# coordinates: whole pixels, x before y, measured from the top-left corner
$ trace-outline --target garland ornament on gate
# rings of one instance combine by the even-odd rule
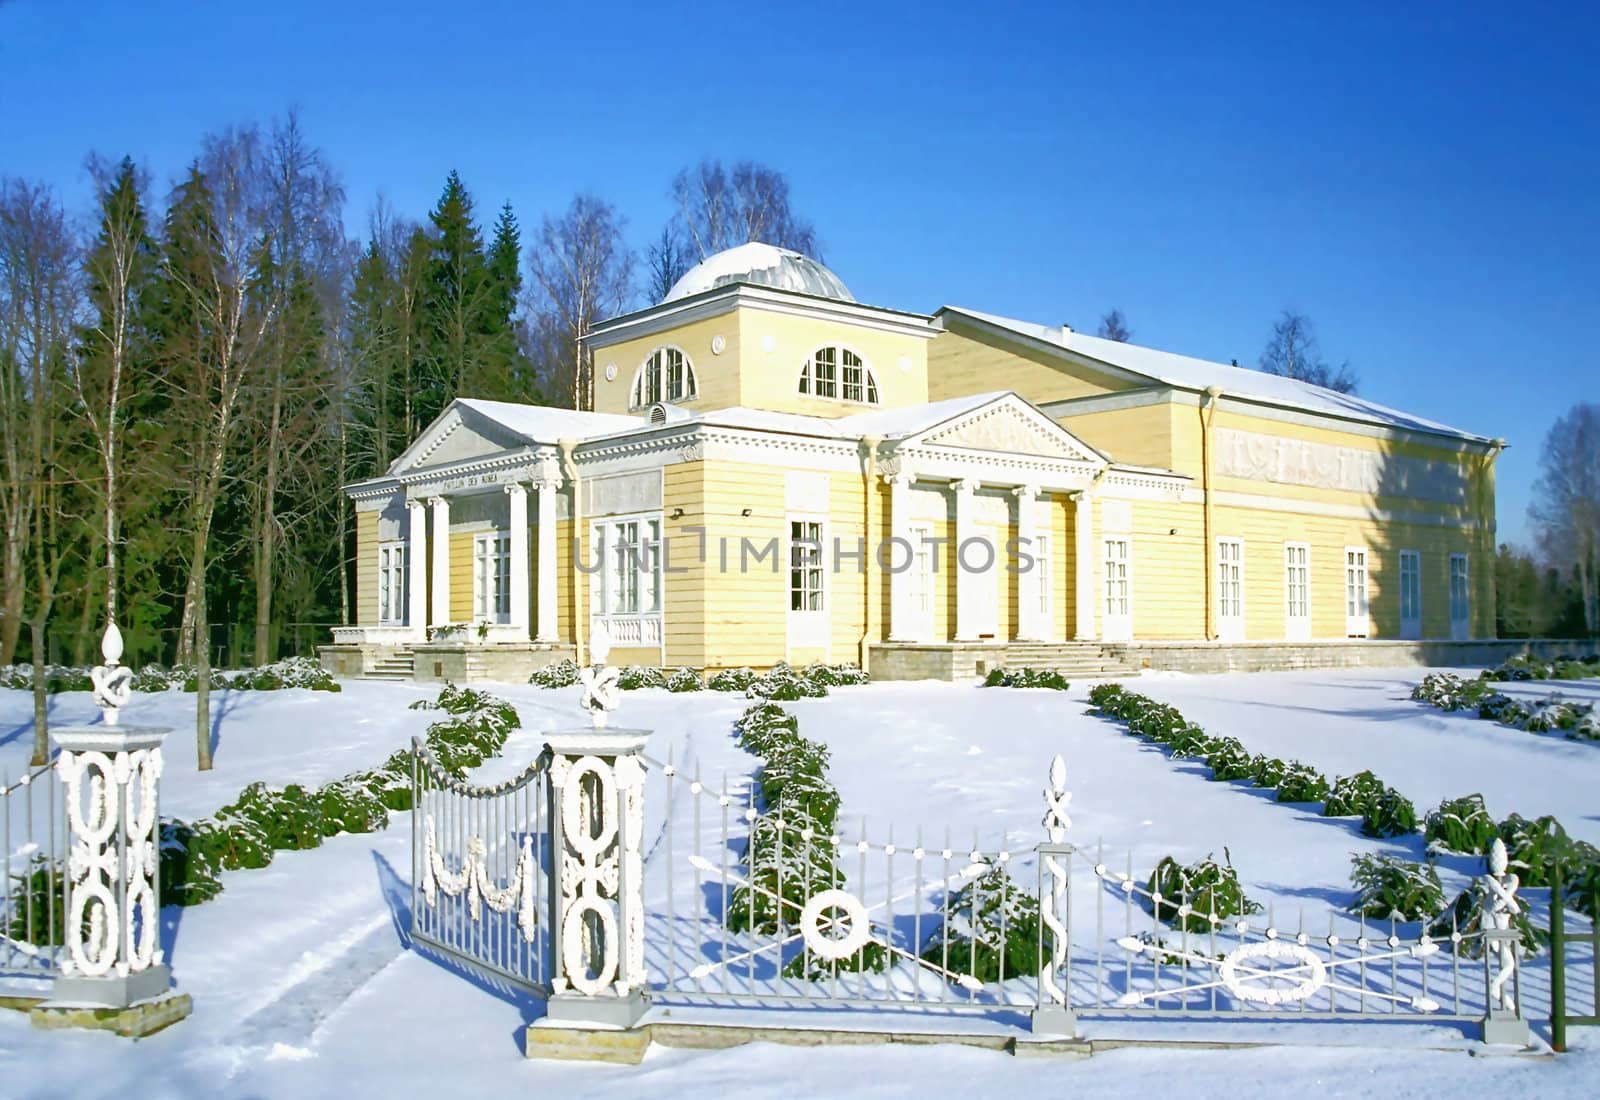
[[[534,943],[537,930],[537,910],[535,892],[535,870],[532,835],[524,834],[519,858],[511,881],[502,889],[495,886],[487,866],[484,840],[476,834],[468,839],[467,855],[459,872],[450,873],[436,844],[434,816],[430,813],[425,820],[422,892],[429,907],[436,906],[439,891],[452,898],[466,895],[470,919],[476,924],[481,918],[481,905],[485,904],[494,912],[504,914],[516,907],[518,927],[525,942]]]

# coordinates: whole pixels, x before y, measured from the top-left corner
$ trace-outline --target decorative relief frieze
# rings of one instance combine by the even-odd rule
[[[1459,468],[1448,463],[1220,427],[1214,432],[1217,451],[1216,473],[1220,476],[1381,496],[1391,496],[1447,503],[1467,503],[1469,490]]]

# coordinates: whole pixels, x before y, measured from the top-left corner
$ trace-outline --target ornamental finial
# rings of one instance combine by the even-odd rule
[[[90,676],[95,703],[101,708],[103,721],[110,726],[118,725],[120,709],[131,697],[133,672],[119,663],[124,649],[123,640],[119,629],[114,621],[109,623],[102,639],[102,653],[106,663],[91,669]]]
[[[593,728],[599,729],[607,727],[609,712],[621,705],[620,670],[605,664],[611,650],[611,638],[603,624],[598,624],[591,635],[589,648],[592,665],[580,671],[579,677],[583,687],[581,706],[590,713]]]

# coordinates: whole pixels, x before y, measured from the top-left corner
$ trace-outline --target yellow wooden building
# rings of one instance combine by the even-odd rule
[[[459,398],[381,477],[346,487],[357,515],[357,623],[337,630],[323,660],[338,672],[444,678],[515,678],[564,655],[583,660],[597,630],[610,638],[614,662],[708,669],[821,661],[862,663],[878,677],[966,677],[1003,662],[1089,669],[1127,664],[1247,667],[1357,661],[1381,639],[1393,643],[1383,660],[1426,660],[1427,646],[1493,635],[1494,461],[1502,443],[1298,381],[951,306],[928,315],[859,304],[830,270],[801,255],[754,242],[712,257],[687,273],[660,304],[598,324],[586,342],[594,365],[594,412]]]

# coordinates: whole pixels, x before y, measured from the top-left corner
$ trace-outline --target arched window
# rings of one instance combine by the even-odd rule
[[[875,376],[857,354],[843,347],[827,346],[816,350],[802,367],[798,384],[798,393],[823,398],[875,405],[879,403],[879,391]]]
[[[664,347],[654,350],[640,367],[634,379],[631,395],[631,405],[635,408],[642,408],[662,401],[675,402],[694,399],[697,395],[697,382],[691,362],[685,353],[676,347]]]

